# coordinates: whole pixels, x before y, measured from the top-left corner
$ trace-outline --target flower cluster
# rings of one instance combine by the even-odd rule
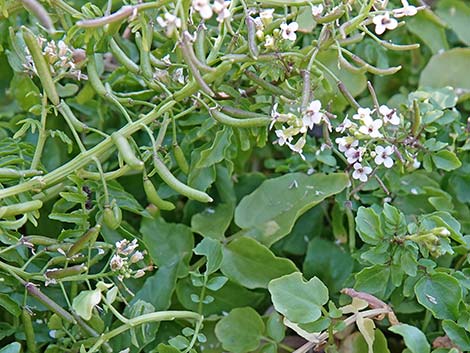
[[[210,19],[214,14],[217,14],[217,21],[221,23],[223,21],[231,16],[230,11],[227,9],[230,5],[230,1],[219,0],[215,0],[211,6],[210,0],[192,0],[192,9],[197,12],[198,12],[201,17],[206,20]]]
[[[43,55],[47,63],[49,63],[51,72],[54,76],[67,75],[79,80],[84,79],[88,79],[86,75],[82,74],[79,65],[85,58],[85,52],[81,49],[73,49],[66,44],[63,40],[59,40],[56,44],[55,40],[47,41],[43,36],[38,36],[37,40],[40,46],[43,50]],[[25,48],[26,54],[25,58],[26,60],[24,67],[29,73],[37,75],[37,71],[31,56],[27,47]]]
[[[398,27],[398,23],[397,18],[408,16],[413,16],[417,14],[418,9],[414,6],[409,4],[407,0],[401,0],[403,7],[401,8],[375,15],[372,20],[372,21],[375,26],[375,33],[379,35],[383,34],[387,30],[392,30]]]
[[[378,111],[374,111],[369,108],[358,108],[356,114],[352,115],[353,122],[346,117],[341,124],[336,127],[336,131],[340,133],[346,133],[348,135],[336,138],[335,142],[337,143],[339,151],[343,153],[347,161],[353,168],[353,178],[365,183],[374,169],[364,163],[366,159],[371,163],[373,162],[378,166],[382,165],[386,168],[391,168],[394,163],[392,156],[395,152],[395,147],[391,145],[384,146],[379,144],[374,144],[377,140],[386,141],[384,138],[385,129],[389,126],[395,126],[400,125],[401,120],[396,111],[385,105],[379,107]],[[372,115],[377,115],[376,120]],[[375,145],[375,149],[371,148]]]
[[[120,281],[121,280],[132,277],[137,278],[144,276],[146,270],[151,270],[151,267],[141,268],[137,270],[132,270],[131,265],[135,264],[144,259],[145,250],[144,252],[136,250],[138,246],[136,238],[130,242],[125,239],[115,243],[116,250],[110,261],[110,266],[111,270],[119,273],[118,277]]]

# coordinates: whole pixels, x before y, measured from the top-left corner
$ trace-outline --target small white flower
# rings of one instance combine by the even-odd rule
[[[282,38],[287,40],[294,41],[297,39],[296,32],[298,30],[299,26],[297,22],[292,22],[288,24],[286,23],[282,23],[280,27],[281,29],[281,34]]]
[[[360,180],[362,182],[366,182],[368,179],[368,175],[371,174],[372,170],[373,169],[367,166],[362,166],[362,164],[360,163],[355,163],[353,166],[354,170],[353,174],[353,178],[356,179]]]
[[[357,113],[353,115],[353,119],[358,120],[363,120],[370,117],[372,113],[371,109],[369,108],[358,108]]]
[[[134,275],[134,278],[137,278],[135,279],[143,277],[145,275],[145,271],[142,269],[140,269],[136,271]]]
[[[138,251],[136,251],[130,258],[129,260],[131,264],[133,264],[139,262],[139,261],[144,259],[144,256],[142,252]]]
[[[361,162],[362,160],[362,158],[365,152],[365,148],[364,147],[360,147],[356,149],[355,148],[351,148],[344,152],[345,155],[349,164],[352,164],[356,162]]]
[[[272,22],[273,18],[273,14],[275,10],[273,9],[268,9],[264,10],[259,13],[259,17],[262,22],[265,26],[269,25]]]
[[[346,130],[351,128],[352,127],[357,125],[354,123],[346,117],[341,124],[336,127],[336,132],[344,133]]]
[[[181,19],[174,15],[169,13],[165,13],[162,18],[161,16],[157,17],[157,21],[160,26],[165,29],[165,32],[168,37],[172,35],[176,29],[181,27]]]
[[[383,15],[378,15],[374,16],[373,20],[372,20],[375,25],[375,33],[379,35],[383,34],[386,30],[392,30],[396,28],[397,28],[398,24],[397,20],[393,18],[390,18],[390,14],[391,13],[387,12]]]
[[[284,131],[285,130],[275,130],[275,133],[278,138],[277,143],[281,146],[285,145],[285,144],[290,142],[292,139],[292,137],[286,135]]]
[[[309,105],[305,111],[305,112],[302,118],[303,124],[304,126],[310,128],[308,129],[312,129],[314,124],[318,124],[321,122],[323,115],[320,111],[321,107],[321,102],[318,100],[313,100]]]
[[[306,140],[304,136],[301,136],[298,141],[293,145],[288,142],[286,143],[287,145],[292,151],[298,153],[305,161],[305,157],[303,155],[303,148],[306,142]]]
[[[399,125],[400,123],[400,119],[398,115],[397,114],[395,109],[392,109],[385,105],[381,105],[379,108],[379,113],[383,116],[383,120],[385,124]]]
[[[268,49],[274,49],[275,45],[275,42],[273,37],[269,35],[267,35],[266,34],[265,39],[264,47]]]
[[[418,10],[415,6],[409,4],[407,0],[401,0],[403,7],[404,8],[397,9],[392,12],[394,12],[394,16],[398,18],[406,16],[413,16],[417,14]]]
[[[184,84],[185,82],[185,78],[183,72],[183,68],[177,68],[173,73],[172,77],[174,81],[179,82],[177,83]]]
[[[338,145],[338,147],[341,152],[345,152],[350,149],[358,146],[359,145],[359,141],[355,139],[351,136],[346,136],[348,137],[340,137],[335,139],[335,141]]]
[[[318,4],[320,5],[312,5],[311,8],[312,14],[314,17],[318,17],[319,16],[323,13],[324,9],[323,4]]]
[[[384,147],[379,145],[375,149],[376,155],[374,160],[377,165],[379,165],[383,164],[386,168],[390,168],[393,166],[394,162],[392,158],[390,157],[394,152],[393,147],[391,146]]]
[[[121,269],[124,265],[124,259],[119,256],[120,255],[115,254],[111,259],[110,262],[110,266],[111,270],[116,271]]]
[[[383,125],[383,121],[380,119],[373,120],[370,116],[362,120],[364,125],[363,125],[359,128],[359,132],[365,135],[369,135],[372,138],[379,138],[384,136],[379,132],[379,130]]]
[[[209,3],[209,0],[193,0],[192,3],[192,8],[199,13],[202,18],[207,20],[211,18],[213,14],[213,11]]]
[[[215,0],[215,1],[212,7],[213,12],[214,12],[218,15],[216,20],[220,23],[224,21],[224,19],[228,18],[232,15],[228,9],[229,5],[230,5],[230,1],[219,0]]]

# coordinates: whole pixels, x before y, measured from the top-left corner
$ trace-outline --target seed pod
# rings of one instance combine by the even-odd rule
[[[117,148],[125,162],[133,169],[140,170],[143,168],[144,164],[142,161],[135,156],[134,152],[127,139],[119,133],[116,132],[111,135],[112,139]]]
[[[112,229],[116,229],[120,226],[122,219],[122,212],[121,210],[116,203],[114,199],[111,206],[113,207],[107,206],[106,205],[103,211],[103,220],[106,225],[107,226]]]
[[[50,17],[48,13],[45,9],[38,1],[34,0],[21,0],[22,3],[24,7],[38,19],[42,26],[48,30],[49,32],[53,32],[55,31],[54,26]]]
[[[57,108],[64,118],[65,119],[74,127],[77,132],[83,132],[87,130],[88,126],[77,118],[73,113],[69,106],[62,100],[58,106],[57,107]]]
[[[175,142],[173,145],[173,150],[175,158],[176,161],[179,167],[184,174],[188,174],[189,170],[189,165],[180,146]]]
[[[160,209],[165,211],[169,211],[175,209],[175,206],[171,202],[164,200],[158,195],[157,191],[154,186],[150,179],[146,178],[144,178],[143,184],[145,193],[149,202],[156,206]]]
[[[245,73],[248,78],[269,92],[277,96],[283,96],[289,99],[297,99],[297,95],[293,93],[285,90],[259,77],[254,73],[250,71],[246,70]]]
[[[256,43],[256,25],[254,19],[250,16],[246,16],[245,23],[246,21],[247,31],[248,36],[247,39],[249,52],[251,57],[256,61],[259,53],[258,45],[257,47]]]
[[[104,97],[107,95],[107,91],[105,87],[101,81],[98,74],[96,65],[96,61],[93,53],[92,53],[88,55],[87,72],[88,76],[88,80],[93,88],[99,95]]]
[[[37,352],[36,341],[32,322],[31,318],[32,312],[24,307],[22,310],[22,314],[21,318],[22,318],[23,329],[25,334],[26,340],[27,351],[31,353],[35,353]]]
[[[43,204],[42,201],[38,200],[32,200],[34,201],[29,201],[17,204],[16,204],[5,206],[0,207],[0,218],[4,218],[18,215],[30,212],[35,211],[41,208]]]
[[[72,276],[77,275],[84,272],[88,270],[87,266],[85,264],[81,264],[81,265],[72,266],[62,269],[55,269],[47,270],[45,273],[45,277],[49,278],[50,279],[61,279]]]
[[[223,113],[216,108],[213,108],[208,111],[212,117],[219,122],[225,125],[241,128],[259,127],[263,127],[268,125],[271,121],[271,119],[266,117],[251,118],[243,119],[237,119],[229,116]]]
[[[419,101],[415,100],[413,102],[413,116],[411,130],[412,136],[417,137],[420,131],[421,125],[421,115],[418,102]]]
[[[10,168],[0,168],[0,178],[9,178],[14,179],[26,177],[30,177],[40,175],[44,174],[43,173],[43,172],[39,170],[18,170]]]
[[[33,235],[31,236],[27,236],[20,238],[20,242],[26,244],[30,243],[28,244],[47,246],[53,245],[57,243],[57,239],[37,235]]]
[[[93,244],[95,242],[98,235],[101,229],[101,225],[97,224],[96,226],[91,228],[79,238],[76,241],[67,252],[67,257],[71,257],[73,256],[83,249],[87,243]]]
[[[240,118],[266,118],[266,115],[261,114],[243,110],[234,107],[228,106],[220,106],[220,110],[225,113],[233,117]]]

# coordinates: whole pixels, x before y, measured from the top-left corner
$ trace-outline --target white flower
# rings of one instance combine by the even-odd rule
[[[353,178],[356,179],[360,180],[362,182],[366,182],[368,179],[368,175],[372,172],[372,168],[371,168],[367,166],[361,166],[363,165],[359,163],[355,163],[353,166],[354,170],[353,174]]]
[[[273,49],[275,46],[274,38],[272,36],[268,35],[265,38],[265,40],[264,47],[268,49]]]
[[[396,28],[397,28],[398,24],[397,20],[393,18],[390,18],[390,13],[387,12],[383,15],[378,15],[374,16],[373,20],[372,20],[375,25],[375,33],[379,35],[383,34],[386,30],[392,30]]]
[[[318,4],[320,5],[312,5],[311,7],[312,15],[315,17],[319,16],[323,13],[324,9],[323,4]]]
[[[268,9],[264,10],[259,13],[259,17],[262,22],[265,26],[269,25],[272,22],[273,18],[273,14],[275,10],[273,9]]]
[[[142,252],[138,251],[136,251],[130,258],[130,260],[129,260],[131,264],[139,262],[139,261],[144,259],[144,256]]]
[[[363,120],[366,118],[370,118],[370,116],[372,112],[370,108],[358,108],[357,113],[353,115],[353,119],[358,120]]]
[[[173,72],[172,79],[175,81],[181,84],[184,84],[185,82],[185,80],[183,72],[183,68],[178,68]]]
[[[351,136],[346,136],[348,137],[340,137],[335,139],[335,141],[338,145],[338,147],[341,152],[345,152],[350,149],[358,146],[359,145],[359,141],[355,139]]]
[[[136,271],[134,275],[134,278],[137,278],[135,279],[143,277],[145,275],[145,271],[142,269],[140,269]]]
[[[278,129],[280,130],[275,130],[275,133],[278,138],[277,143],[281,146],[285,145],[285,144],[290,142],[292,139],[292,137],[286,135],[284,130],[282,130]]]
[[[314,124],[318,124],[321,122],[323,115],[320,111],[321,107],[321,103],[319,100],[315,100],[310,103],[305,112],[302,118],[303,124],[304,126],[310,128],[308,129],[312,129]]]
[[[284,23],[282,23],[280,27],[281,29],[281,34],[282,38],[287,40],[294,41],[295,41],[297,37],[295,32],[297,31],[299,27],[297,22],[291,22],[290,24]]]
[[[393,125],[399,125],[400,123],[400,119],[398,115],[397,114],[395,109],[392,109],[385,105],[381,105],[379,108],[379,113],[383,116],[383,120],[385,124],[389,123]]]
[[[356,162],[361,162],[362,160],[362,158],[365,152],[365,148],[364,147],[360,147],[356,149],[355,148],[351,148],[345,151],[344,153],[347,158],[348,163],[351,164],[355,163]]]
[[[379,138],[384,136],[379,132],[379,130],[383,125],[383,121],[380,119],[373,120],[372,117],[368,116],[367,118],[363,119],[363,123],[364,125],[359,128],[359,132],[365,135],[369,135],[372,138]]]
[[[403,8],[398,9],[394,10],[394,16],[398,18],[406,16],[413,16],[417,14],[418,10],[415,6],[409,4],[407,0],[401,0],[403,7]]]
[[[165,32],[167,36],[171,36],[177,28],[180,28],[182,23],[181,24],[181,19],[169,13],[165,13],[162,18],[161,16],[157,17],[157,21],[160,26],[165,29]]]
[[[221,23],[222,21],[223,23],[224,19],[229,18],[231,14],[228,8],[230,4],[230,1],[219,0],[215,0],[213,7],[212,5],[212,10],[218,15],[217,17],[217,21]]]
[[[297,153],[305,160],[305,158],[302,153],[303,153],[303,148],[306,142],[306,140],[304,136],[301,136],[298,141],[293,145],[288,142],[286,143],[289,148],[293,151]]]
[[[213,16],[213,11],[209,3],[209,0],[193,0],[192,3],[192,7],[195,11],[199,12],[200,16],[204,19],[209,19]]]
[[[124,265],[124,259],[119,256],[120,255],[115,254],[111,259],[110,262],[110,266],[111,270],[116,271],[121,269]]]
[[[392,158],[390,157],[394,152],[393,147],[391,146],[384,147],[379,145],[375,149],[376,155],[374,160],[377,165],[379,165],[383,164],[386,168],[390,168],[392,167],[394,162]]]
[[[341,124],[336,127],[336,132],[344,133],[345,131],[346,130],[356,125],[355,123],[354,123],[346,117]]]

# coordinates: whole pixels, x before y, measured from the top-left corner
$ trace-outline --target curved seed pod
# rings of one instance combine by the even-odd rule
[[[216,108],[213,108],[208,111],[212,117],[219,122],[225,125],[241,128],[259,127],[263,127],[268,125],[271,121],[271,119],[267,117],[250,118],[244,119],[237,119],[229,116],[223,113]]]
[[[88,80],[93,88],[99,95],[104,97],[107,95],[107,91],[100,79],[97,71],[95,58],[94,54],[90,54],[89,56],[88,54],[87,72],[88,76]]]
[[[60,279],[80,274],[88,270],[87,266],[85,264],[81,264],[81,265],[72,266],[62,269],[55,269],[47,270],[45,273],[45,277],[46,277],[50,279]]]
[[[259,77],[254,73],[250,71],[246,70],[245,72],[246,76],[256,83],[261,87],[274,94],[279,96],[281,95],[286,97],[287,98],[291,99],[295,99],[298,97],[293,93],[285,90]]]
[[[136,157],[132,148],[127,139],[119,133],[116,132],[111,135],[112,139],[117,148],[125,162],[133,169],[140,170],[143,168],[144,164],[141,160]]]
[[[111,52],[118,62],[124,66],[131,72],[137,74],[139,73],[139,66],[133,62],[119,46],[115,40],[115,39],[111,38],[109,42]]]
[[[120,226],[122,219],[122,212],[115,201],[114,199],[111,206],[105,206],[105,207],[103,211],[103,220],[106,226],[107,226],[112,229],[116,229]]]
[[[91,228],[80,237],[75,242],[66,253],[67,257],[72,257],[84,248],[86,244],[90,243],[91,245],[95,242],[98,235],[101,229],[101,225],[97,224],[96,226]]]
[[[57,104],[57,108],[64,118],[65,119],[69,121],[71,125],[75,128],[75,130],[79,132],[83,132],[87,130],[88,126],[77,118],[68,105],[62,100],[58,106]]]
[[[29,212],[35,211],[41,208],[43,204],[42,201],[38,200],[32,200],[34,201],[29,201],[17,204],[16,204],[5,206],[0,207],[0,218],[15,216]]]
[[[158,195],[157,191],[154,186],[150,179],[146,178],[145,177],[143,181],[144,189],[145,193],[149,202],[156,206],[160,209],[166,211],[170,211],[174,209],[175,209],[175,205],[168,201],[164,200]]]
[[[244,118],[264,118],[267,116],[265,115],[248,111],[229,106],[220,106],[220,110],[225,113],[233,117]]]
[[[344,15],[345,11],[343,7],[338,7],[333,10],[333,11],[329,13],[324,16],[314,16],[314,19],[316,23],[322,24],[332,22],[340,18]]]
[[[136,8],[132,6],[127,5],[122,7],[116,12],[110,15],[104,17],[93,19],[77,21],[76,25],[84,28],[90,28],[101,27],[107,24],[122,20],[128,17],[133,13]]]
[[[396,51],[405,51],[418,49],[420,46],[420,44],[419,43],[409,44],[397,44],[389,42],[384,40],[380,40],[379,43],[380,44],[384,47],[391,50]]]
[[[60,103],[60,99],[55,87],[48,64],[47,64],[40,47],[38,43],[35,35],[26,27],[22,27],[23,37],[28,48],[30,52],[31,56],[36,68],[38,76],[45,91],[49,99],[54,105],[58,105]]]
[[[180,146],[175,142],[173,145],[173,150],[175,158],[176,161],[179,167],[184,174],[188,174],[189,170],[189,165]]]
[[[22,3],[24,7],[38,19],[42,26],[43,26],[50,32],[51,32],[55,31],[53,23],[48,13],[45,9],[38,1],[34,0],[21,0]]]
[[[31,236],[27,236],[20,238],[20,242],[24,243],[25,244],[29,244],[47,246],[57,244],[57,239],[37,235],[33,235]]]
[[[190,199],[206,203],[207,202],[211,202],[214,200],[204,192],[192,188],[178,180],[168,169],[158,156],[154,156],[154,163],[157,173],[166,184],[176,191]]]

